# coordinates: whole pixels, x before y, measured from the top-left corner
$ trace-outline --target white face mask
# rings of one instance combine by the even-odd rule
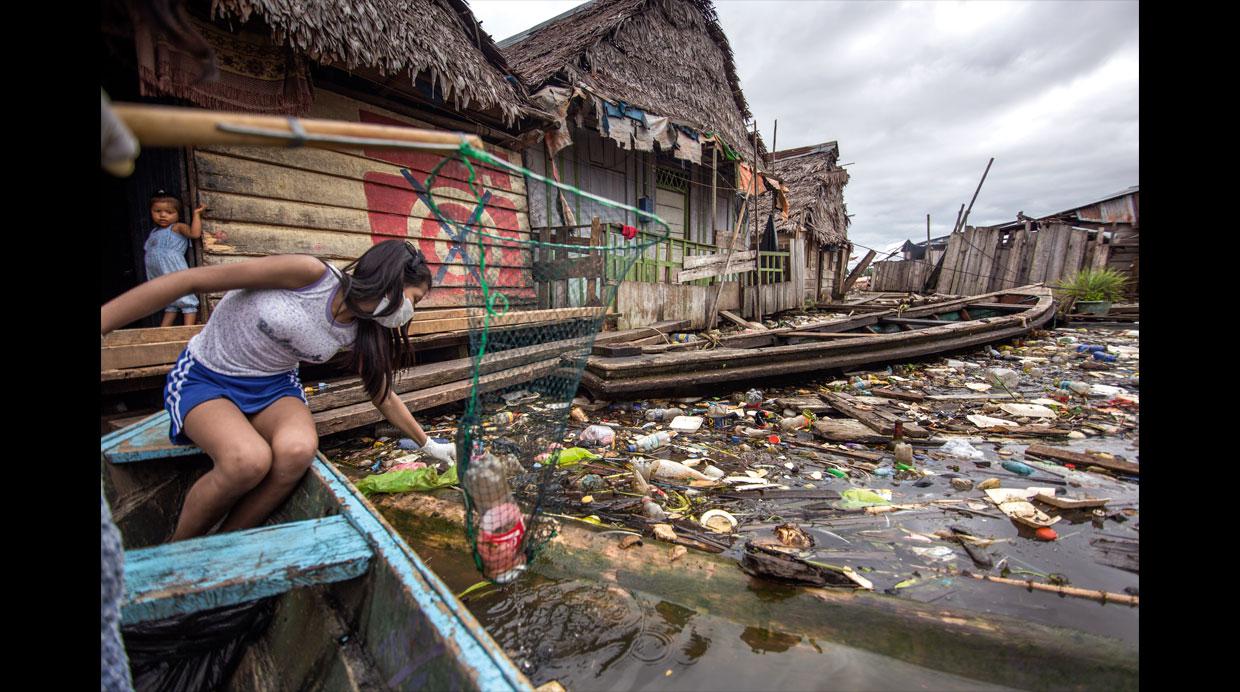
[[[403,304],[396,312],[386,316],[379,316],[373,318],[375,322],[385,327],[394,329],[402,326],[411,320],[414,313],[414,307],[412,301],[407,297],[403,297]],[[388,298],[384,296],[375,309],[373,313],[381,313],[389,304]]]

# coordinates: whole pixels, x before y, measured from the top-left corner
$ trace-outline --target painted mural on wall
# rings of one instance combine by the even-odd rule
[[[494,268],[487,271],[487,283],[501,290],[510,298],[536,299],[530,274],[530,252],[523,243],[529,236],[528,229],[523,233],[514,200],[498,195],[495,191],[513,191],[511,176],[497,170],[474,165],[475,181],[471,189],[468,169],[459,160],[446,163],[432,181],[429,174],[443,159],[437,154],[395,150],[365,149],[366,155],[409,170],[409,177],[382,171],[365,173],[364,186],[374,242],[403,237],[413,238],[432,269],[436,290],[451,289],[456,292],[469,287],[472,282],[464,261],[465,252],[476,260],[478,236],[469,231],[481,229],[490,234],[513,239],[512,244],[483,236],[481,241],[486,248],[486,263]],[[360,109],[359,114],[361,122],[388,125],[405,125],[399,121]],[[449,222],[442,223],[429,204],[431,197],[439,213]]]
[[[204,220],[204,252],[206,264],[226,263],[273,254],[309,253],[340,266],[358,257],[376,242],[391,238],[409,238],[427,257],[437,285],[419,307],[455,307],[478,304],[478,295],[466,289],[470,283],[458,242],[461,230],[467,223],[504,238],[525,239],[530,236],[524,178],[476,165],[478,197],[469,187],[466,168],[457,162],[446,164],[430,190],[417,191],[441,159],[437,155],[387,150],[336,150],[309,148],[238,147],[213,145],[194,149],[195,178],[200,201],[209,207]],[[495,242],[498,248],[487,256],[487,282],[517,304],[537,302],[531,274],[531,254],[523,245]],[[409,126],[426,125],[325,90],[319,90],[309,117]],[[426,202],[429,195],[450,223],[441,224]],[[513,162],[519,155],[494,147],[492,152]],[[413,184],[402,176],[401,168],[409,169]]]

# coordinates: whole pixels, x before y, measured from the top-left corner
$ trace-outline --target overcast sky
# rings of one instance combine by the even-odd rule
[[[1137,2],[831,2],[811,0],[714,0],[735,56],[742,87],[768,147],[778,118],[778,149],[836,140],[852,178],[844,193],[851,219],[850,240],[882,250],[906,238],[925,240],[925,214],[930,213],[933,236],[949,233],[960,205],[968,202],[990,157],[996,158],[970,216],[970,226],[1014,220],[1019,210],[1035,217],[1067,209],[1139,183],[1139,27]],[[497,41],[582,3],[575,1],[535,0],[469,0],[476,15]]]

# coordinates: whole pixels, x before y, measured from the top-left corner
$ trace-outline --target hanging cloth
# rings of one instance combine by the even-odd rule
[[[763,252],[773,252],[778,250],[778,245],[773,213],[769,213],[765,229],[760,243],[759,250]]]

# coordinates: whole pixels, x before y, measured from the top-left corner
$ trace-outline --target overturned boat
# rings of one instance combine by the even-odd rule
[[[844,368],[853,369],[969,348],[1021,336],[1049,322],[1054,315],[1054,300],[1050,289],[1037,284],[902,310],[897,308],[850,315],[802,326],[747,332],[711,341],[652,345],[613,355],[596,348],[584,371],[581,385],[597,398],[627,397],[654,392],[682,391],[704,386]]]

